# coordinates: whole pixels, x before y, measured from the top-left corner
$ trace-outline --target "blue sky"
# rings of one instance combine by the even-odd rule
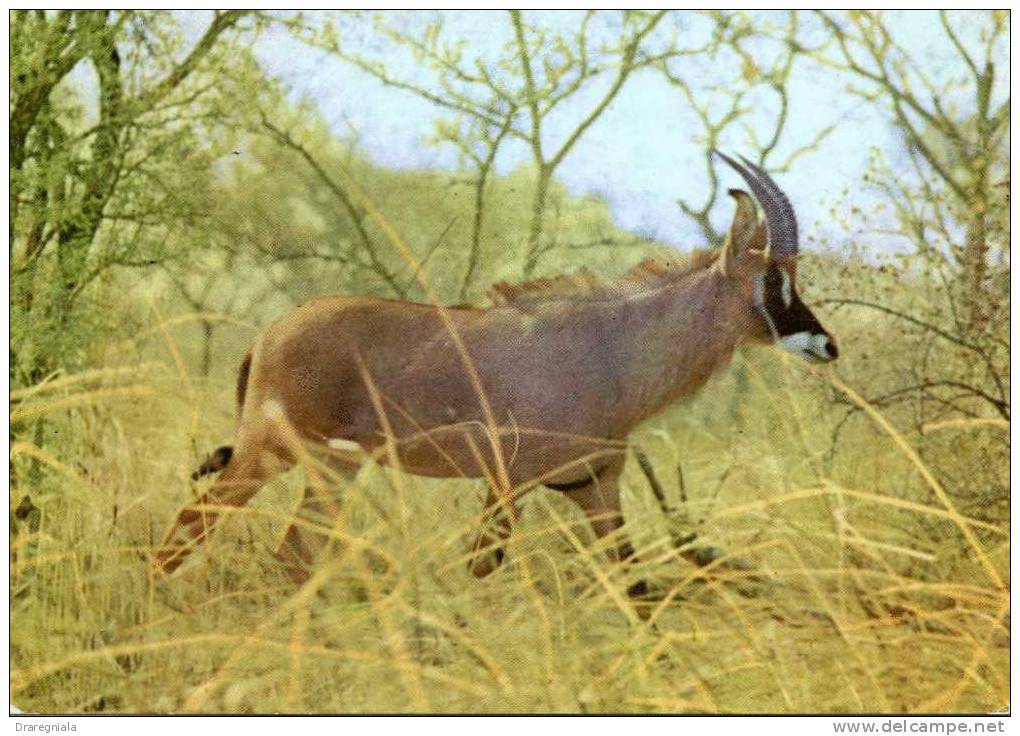
[[[608,201],[616,224],[683,248],[703,245],[701,234],[675,203],[679,196],[699,204],[707,186],[699,128],[682,95],[651,69],[635,73],[611,106],[566,158],[556,176],[575,195],[596,195]],[[265,70],[285,83],[295,99],[311,100],[340,136],[356,128],[362,151],[378,164],[396,168],[457,168],[457,156],[449,146],[429,145],[436,121],[450,114],[409,92],[386,87],[371,76],[329,55],[307,47],[279,28],[268,31],[255,48]],[[791,105],[788,128],[778,148],[779,158],[829,124],[837,126],[818,152],[801,159],[779,180],[796,205],[804,230],[829,231],[825,219],[830,208],[868,207],[872,196],[859,185],[871,147],[879,147],[894,166],[904,164],[902,150],[888,116],[845,90],[854,80],[801,60],[794,68],[788,88]],[[966,70],[933,12],[903,11],[887,15],[887,23],[896,40],[938,80],[959,76]],[[464,58],[492,59],[510,38],[511,24],[503,11],[443,11],[444,34],[465,40]],[[368,17],[361,21],[344,21],[342,40],[368,57],[385,59],[395,76],[428,86],[433,78],[409,57],[398,55],[377,36]],[[609,80],[593,80],[591,87],[562,107],[548,125],[547,144],[562,140],[598,99]],[[734,74],[733,59],[705,60],[677,70],[701,85],[722,82]],[[526,21],[566,32],[576,27],[580,16],[572,12],[525,11]],[[435,11],[388,12],[388,21],[411,33],[422,30]],[[656,30],[666,32],[674,23],[693,43],[702,32],[703,22],[681,10]],[[529,160],[524,146],[510,144],[497,161],[498,172],[506,174]],[[759,98],[747,123],[759,127],[771,119],[777,101],[767,93]],[[721,140],[722,149],[741,153],[749,150],[747,135],[736,127]],[[953,13],[953,23],[968,44],[976,27],[968,10]],[[1008,48],[1003,48],[996,101],[1008,95]],[[724,227],[730,214],[730,203],[721,201],[712,214],[716,228]],[[196,31],[208,23],[205,13],[189,13],[182,25]],[[757,14],[759,22],[783,22],[784,14]],[[895,242],[872,243],[876,250],[894,250]],[[736,174],[724,173],[723,186],[737,184]],[[802,14],[803,25],[810,31],[811,16]]]

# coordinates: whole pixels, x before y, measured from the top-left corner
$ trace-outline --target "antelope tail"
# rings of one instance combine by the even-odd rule
[[[191,475],[191,480],[197,480],[203,476],[217,472],[225,468],[229,462],[233,454],[233,446],[221,446],[211,453]]]
[[[213,451],[191,475],[191,479],[195,481],[206,475],[223,470],[227,465],[233,455],[233,447],[228,445],[220,447]],[[239,372],[236,390],[237,415],[240,417],[247,389],[253,354],[249,352],[242,361]]]

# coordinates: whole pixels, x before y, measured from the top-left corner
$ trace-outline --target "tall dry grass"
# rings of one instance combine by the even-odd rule
[[[469,542],[479,522],[483,494],[479,482],[416,479],[370,464],[350,483],[313,468],[294,471],[265,489],[249,507],[230,512],[222,527],[185,568],[168,580],[153,579],[145,559],[179,505],[195,492],[187,478],[201,453],[230,434],[229,385],[221,379],[205,383],[190,375],[170,327],[154,316],[166,359],[56,378],[21,394],[11,419],[45,416],[59,443],[15,442],[11,457],[20,478],[36,477],[29,513],[20,508],[12,541],[12,697],[21,709],[43,712],[837,712],[990,711],[1008,706],[1008,529],[965,517],[937,486],[906,438],[875,407],[864,406],[872,421],[842,434],[842,450],[833,456],[829,431],[838,418],[828,395],[836,390],[860,401],[854,389],[834,376],[761,351],[743,358],[750,385],[734,410],[732,372],[709,385],[698,398],[643,427],[635,438],[650,458],[674,511],[664,515],[633,461],[622,479],[628,532],[636,542],[641,569],[625,572],[602,555],[581,514],[548,490],[530,495],[505,566],[484,582],[465,570]],[[330,533],[338,543],[305,586],[293,589],[269,554],[295,510],[305,474],[343,496],[345,513]],[[636,575],[646,576],[657,593],[647,621],[636,616],[623,591]],[[969,442],[995,427],[950,427]],[[679,549],[676,540],[693,531],[698,539]],[[699,567],[689,549],[708,551]]]

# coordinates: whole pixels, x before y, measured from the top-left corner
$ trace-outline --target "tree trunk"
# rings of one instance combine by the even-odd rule
[[[201,324],[203,336],[202,345],[202,353],[200,369],[200,375],[204,378],[209,377],[211,366],[211,353],[213,330],[213,323],[207,320],[202,320]]]
[[[471,242],[466,266],[460,290],[459,299],[462,303],[467,301],[469,290],[479,261],[481,233],[483,224],[485,188],[487,183],[488,167],[483,167],[475,184],[475,199]]]
[[[987,269],[988,244],[987,239],[987,223],[983,208],[983,203],[976,203],[973,208],[981,210],[973,214],[967,228],[964,254],[962,279],[965,298],[967,328],[973,335],[982,332],[986,325],[988,312],[986,301],[989,297],[985,285]]]
[[[526,279],[531,277],[542,254],[540,247],[540,241],[543,233],[544,217],[547,199],[549,181],[551,172],[541,167],[538,174],[532,208],[531,219],[526,249],[526,257],[523,274]]]

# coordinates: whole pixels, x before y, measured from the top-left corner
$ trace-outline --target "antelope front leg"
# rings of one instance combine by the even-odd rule
[[[618,531],[624,525],[619,496],[619,477],[622,467],[621,463],[612,467],[604,468],[589,478],[589,482],[581,487],[571,484],[569,489],[561,491],[584,511],[597,538],[601,539]],[[627,539],[621,536],[615,548],[609,550],[610,558],[624,564],[636,562],[633,547]],[[643,579],[628,587],[627,593],[632,598],[641,598],[647,593],[647,585]],[[645,611],[640,605],[637,612],[644,617]],[[556,490],[561,490],[553,486],[549,486]]]
[[[469,569],[478,578],[485,578],[501,565],[505,556],[504,544],[510,535],[512,526],[509,514],[517,515],[518,511],[513,500],[503,499],[490,487],[485,504],[485,509],[482,521],[482,528],[473,546],[473,555],[469,563]]]

